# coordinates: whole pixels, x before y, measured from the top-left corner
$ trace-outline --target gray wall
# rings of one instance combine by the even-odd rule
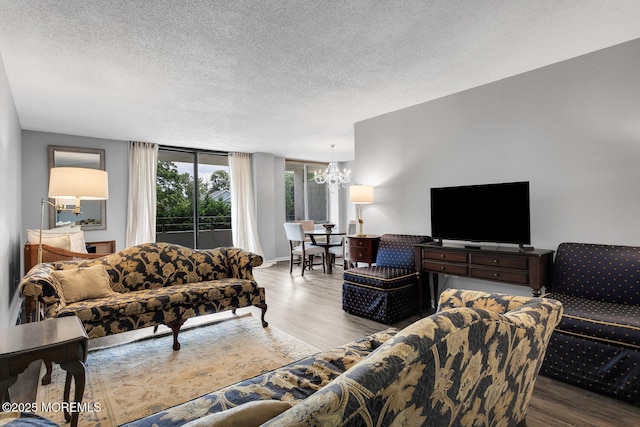
[[[274,179],[273,188],[274,194],[270,202],[273,206],[272,208],[274,212],[272,227],[274,231],[271,236],[272,241],[265,240],[270,248],[273,248],[273,256],[266,259],[273,260],[283,257],[288,259],[289,245],[285,237],[283,224],[286,219],[285,192],[285,158],[281,157],[275,157],[273,165],[274,171]],[[262,230],[259,231],[262,237]]]
[[[2,59],[0,55],[0,176],[1,188],[0,193],[2,202],[0,204],[0,327],[7,327],[14,324],[21,300],[17,294],[17,284],[21,276],[21,240],[22,224],[20,212],[22,189],[20,177],[21,173],[21,140],[20,125],[11,91]]]
[[[125,244],[127,202],[128,182],[128,142],[25,130],[22,133],[22,156],[23,160],[22,181],[29,184],[24,189],[22,200],[22,210],[23,226],[21,232],[22,241],[26,241],[26,235],[24,229],[38,229],[40,225],[40,201],[48,193],[48,145],[56,145],[73,147],[96,148],[105,150],[105,166],[108,173],[109,183],[109,198],[106,202],[107,218],[105,230],[91,230],[85,231],[85,240],[92,241],[116,240],[116,250],[123,249]],[[45,228],[50,228],[48,222],[48,215],[45,214]]]
[[[640,39],[600,51],[357,123],[355,127],[356,174],[360,183],[375,185],[375,203],[365,207],[364,218],[368,233],[402,232],[430,234],[429,187],[516,181],[531,181],[531,230],[533,247],[555,249],[562,241],[572,241],[640,245],[640,166]],[[447,286],[508,291],[529,295],[528,288],[451,278]]]

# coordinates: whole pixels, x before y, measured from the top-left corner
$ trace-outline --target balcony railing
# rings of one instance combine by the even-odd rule
[[[232,246],[232,242],[231,221],[230,216],[205,216],[199,218],[199,224],[197,236],[197,247],[200,249],[206,249],[224,246]],[[158,217],[156,223],[156,241],[163,242],[172,243],[194,248],[196,240],[196,236],[194,232],[194,221],[192,217]]]
[[[156,233],[189,232],[195,229],[193,217],[158,217],[156,220]],[[231,229],[231,216],[202,216],[198,218],[198,230],[201,231],[227,230]]]

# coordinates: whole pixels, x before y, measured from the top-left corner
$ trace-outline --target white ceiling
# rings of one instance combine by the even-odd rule
[[[307,1],[225,0],[210,1],[182,0],[0,0],[0,51],[23,129],[125,140],[137,140],[226,151],[267,152],[291,158],[329,161],[335,143],[335,160],[353,160],[353,123],[640,37],[640,0],[385,0]]]

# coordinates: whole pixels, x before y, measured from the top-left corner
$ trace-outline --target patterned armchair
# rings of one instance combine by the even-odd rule
[[[565,382],[635,404],[640,406],[640,247],[574,243],[562,243],[558,248],[554,264],[551,287],[545,296],[563,302],[564,314],[551,339],[541,373]]]
[[[475,425],[508,426],[523,425],[528,405],[549,339],[562,314],[562,305],[555,300],[449,289],[442,293],[438,313],[414,323],[400,332],[363,360],[307,399],[264,425],[273,426],[311,426],[316,425],[349,426],[371,425],[380,426],[403,425],[420,426]]]
[[[369,267],[362,267],[345,270],[343,274],[343,291],[342,298],[344,311],[353,314],[389,324],[417,313],[419,309],[419,295],[417,275],[414,265],[414,244],[431,241],[431,237],[425,236],[390,234],[384,234],[381,238],[377,254],[376,265]]]

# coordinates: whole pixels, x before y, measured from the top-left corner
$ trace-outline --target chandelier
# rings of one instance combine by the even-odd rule
[[[327,184],[332,191],[335,187],[344,188],[346,183],[350,182],[351,175],[351,171],[346,169],[340,171],[337,164],[333,160],[333,150],[336,144],[332,144],[331,147],[332,150],[331,161],[324,171],[315,171],[313,177],[314,181],[319,184]]]

